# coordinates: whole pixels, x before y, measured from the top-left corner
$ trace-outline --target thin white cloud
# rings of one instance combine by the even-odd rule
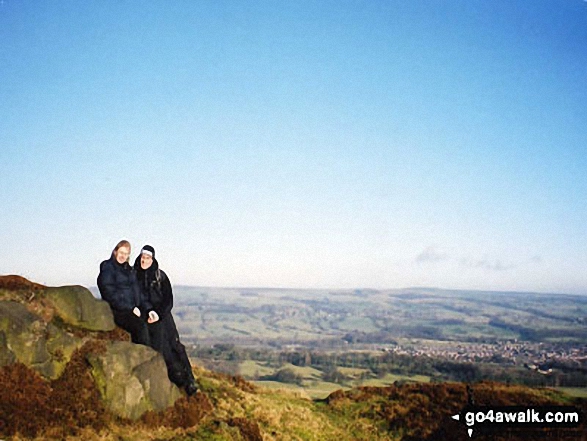
[[[430,245],[424,249],[421,253],[416,256],[415,262],[419,264],[439,263],[445,261],[455,261],[464,267],[499,272],[505,272],[524,266],[531,264],[540,264],[543,260],[541,255],[535,255],[528,259],[517,261],[504,261],[500,259],[491,259],[485,255],[481,257],[463,257],[459,259],[457,256],[451,256],[440,248],[434,245]]]
[[[437,247],[433,246],[428,246],[425,250],[420,253],[415,259],[417,263],[431,263],[443,261],[448,259],[448,256],[444,253],[438,251]]]

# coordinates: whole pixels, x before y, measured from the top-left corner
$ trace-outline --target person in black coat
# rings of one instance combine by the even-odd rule
[[[180,341],[176,325],[171,313],[173,305],[173,296],[171,284],[165,272],[161,270],[155,256],[155,250],[151,245],[146,245],[141,249],[141,253],[137,258],[134,265],[147,317],[150,346],[162,354],[166,363],[170,380],[178,386],[185,389],[187,395],[192,395],[198,391],[191,365],[184,346]]]
[[[133,343],[149,345],[150,339],[146,321],[146,311],[142,299],[135,271],[129,263],[129,259],[131,247],[129,241],[123,240],[118,243],[114,249],[110,258],[100,263],[100,272],[97,279],[97,284],[102,298],[110,305],[116,325],[129,332]]]

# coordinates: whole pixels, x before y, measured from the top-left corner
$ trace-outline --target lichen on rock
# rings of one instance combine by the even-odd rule
[[[178,388],[168,380],[166,365],[161,354],[146,346],[125,342],[114,342],[107,345],[105,353],[101,354],[89,354],[87,358],[92,368],[92,373],[106,407],[115,414],[124,418],[136,419],[149,410],[159,411],[173,405],[182,395]]]

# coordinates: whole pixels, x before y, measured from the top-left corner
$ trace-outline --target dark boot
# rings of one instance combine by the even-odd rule
[[[188,396],[192,396],[198,393],[199,389],[196,383],[192,380],[186,385],[185,390],[185,391]]]

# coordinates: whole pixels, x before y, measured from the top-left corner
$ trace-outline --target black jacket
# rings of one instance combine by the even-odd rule
[[[153,257],[153,264],[146,270],[142,269],[140,263],[140,254],[136,260],[134,266],[137,276],[138,283],[143,301],[143,306],[147,312],[154,310],[161,319],[162,319],[171,312],[173,305],[173,296],[171,284],[167,276],[164,271],[160,270],[157,260]]]
[[[109,259],[104,261],[100,264],[100,271],[97,281],[98,287],[102,298],[108,302],[113,311],[131,311],[136,307],[140,308],[141,302],[141,294],[134,269],[126,262],[120,265],[113,256]]]

